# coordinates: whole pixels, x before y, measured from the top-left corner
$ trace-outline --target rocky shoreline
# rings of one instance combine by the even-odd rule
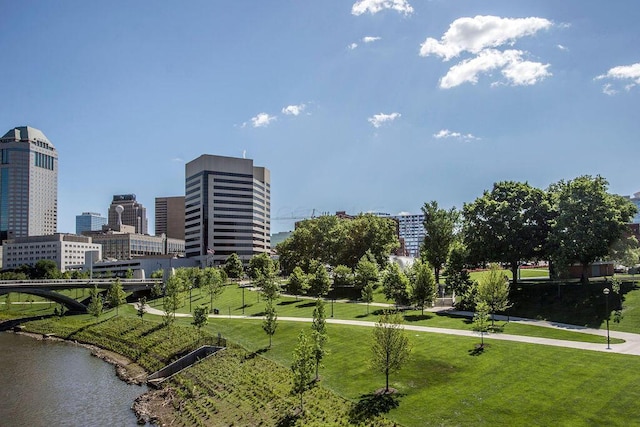
[[[121,380],[127,383],[141,386],[146,385],[147,371],[138,364],[122,355],[99,347],[92,344],[61,338],[52,334],[44,334],[25,331],[18,327],[13,332],[17,334],[27,336],[39,340],[52,340],[70,343],[90,349],[92,355],[114,366],[116,376]],[[174,395],[170,387],[157,390],[151,389],[137,397],[131,407],[135,414],[139,425],[149,424],[158,426],[167,425],[164,420],[172,419]]]

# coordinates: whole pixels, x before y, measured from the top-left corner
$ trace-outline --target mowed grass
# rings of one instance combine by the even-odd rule
[[[496,326],[501,333],[517,335],[525,335],[546,338],[599,343],[606,342],[604,338],[599,336],[531,325],[526,325],[509,322],[496,322]],[[469,318],[448,315],[444,313],[436,314],[425,310],[424,315],[421,310],[405,310],[404,315],[408,324],[424,326],[468,330],[473,330],[473,325]],[[338,319],[370,321],[375,322],[385,307],[347,302],[333,302],[329,300],[325,302],[326,317],[330,317],[333,312],[333,318]],[[293,317],[312,318],[315,305],[315,300],[281,296],[276,303],[276,309],[279,317]],[[233,284],[225,287],[225,291],[213,302],[213,307],[218,309],[221,315],[243,315],[242,302],[242,289]],[[262,318],[265,302],[258,292],[245,289],[244,294],[245,307],[244,315]],[[193,289],[191,296],[191,310],[200,304],[209,305],[210,299],[205,293],[198,289]],[[184,293],[183,305],[178,311],[182,313],[189,313],[189,293]],[[162,309],[161,300],[149,302],[154,307]],[[612,339],[611,343],[622,343],[624,340]]]
[[[484,352],[473,356],[480,338],[465,338],[410,331],[409,335],[412,348],[410,360],[399,373],[391,375],[391,385],[399,390],[399,407],[390,411],[387,417],[405,426],[458,425],[626,425],[640,418],[640,407],[636,403],[640,393],[635,384],[640,379],[635,372],[640,366],[640,357],[583,351],[537,345],[486,340],[488,346]],[[370,370],[369,359],[372,329],[332,324],[328,326],[330,352],[323,362],[325,367],[321,371],[322,385],[356,403],[384,385],[384,374]],[[300,329],[309,330],[310,325],[281,321],[273,341],[273,348],[266,350],[268,338],[261,328],[261,322],[249,320],[214,319],[207,328],[239,341],[247,349],[259,352],[286,367],[290,364],[292,351]]]

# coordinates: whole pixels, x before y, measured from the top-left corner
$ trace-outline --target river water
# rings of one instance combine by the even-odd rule
[[[23,426],[135,426],[137,420],[131,408],[134,399],[146,391],[146,387],[127,384],[117,378],[113,366],[91,355],[89,349],[69,343],[46,340],[42,341],[11,333],[0,333],[0,426],[18,427]]]

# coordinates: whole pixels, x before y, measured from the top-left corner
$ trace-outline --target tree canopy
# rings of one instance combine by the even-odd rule
[[[421,254],[423,259],[427,261],[433,267],[435,276],[435,282],[439,284],[440,276],[440,270],[447,260],[451,246],[455,240],[460,214],[454,207],[448,210],[439,208],[436,200],[429,203],[425,203],[422,209],[424,216],[423,222],[425,233]]]

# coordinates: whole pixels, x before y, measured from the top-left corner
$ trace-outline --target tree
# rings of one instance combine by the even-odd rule
[[[331,281],[328,274],[326,267],[320,263],[316,263],[315,268],[309,276],[309,293],[316,297],[322,297],[326,296],[329,292],[331,288]]]
[[[567,182],[561,181],[551,187],[549,191],[553,194],[554,206],[557,215],[553,224],[549,238],[553,249],[552,260],[558,265],[565,268],[574,263],[582,264],[582,283],[588,282],[588,267],[590,263],[607,256],[613,244],[624,236],[627,229],[626,225],[636,213],[637,209],[634,204],[624,197],[607,193],[608,183],[602,176],[593,177],[586,175]]]
[[[368,283],[363,289],[362,287],[361,295],[363,302],[367,302],[367,316],[369,313],[369,306],[372,301],[373,301],[374,293],[373,285],[372,283]]]
[[[362,289],[370,283],[374,289],[377,286],[379,278],[379,269],[377,263],[371,259],[366,253],[359,261],[355,269],[354,278],[354,284],[357,289]]]
[[[273,347],[272,346],[272,338],[276,331],[277,327],[277,315],[276,310],[271,299],[268,299],[265,309],[265,317],[263,322],[262,327],[265,332],[269,337],[269,348]]]
[[[495,313],[498,311],[505,311],[509,306],[509,283],[508,279],[504,274],[501,268],[496,264],[491,264],[489,269],[480,280],[477,289],[477,301],[486,303],[491,314],[492,328],[494,327]]]
[[[470,275],[466,267],[466,262],[468,255],[466,247],[460,242],[455,242],[451,248],[446,269],[447,276],[445,280],[446,285],[450,287],[453,291],[454,296],[458,296],[460,299],[455,301],[456,308],[460,310],[474,310],[477,291],[477,283],[471,279]]]
[[[434,276],[428,263],[423,263],[418,260],[416,260],[411,268],[412,273],[409,278],[411,289],[410,299],[412,303],[421,308],[423,316],[425,305],[434,303],[436,296],[436,283]]]
[[[479,301],[476,305],[476,311],[473,318],[473,329],[479,332],[481,337],[481,348],[484,348],[484,334],[487,332],[488,328],[489,307],[485,301]]]
[[[372,368],[385,374],[386,382],[385,392],[389,393],[389,374],[398,371],[403,365],[407,359],[410,353],[410,347],[407,335],[404,331],[402,316],[398,313],[385,312],[379,319],[375,326],[373,333],[372,356],[371,362]]]
[[[182,282],[178,275],[174,274],[168,278],[165,288],[165,295],[163,301],[164,321],[167,326],[171,326],[175,320],[175,316],[176,312],[182,303],[181,293],[182,286]]]
[[[90,290],[90,302],[87,308],[88,313],[93,316],[97,318],[102,314],[103,309],[103,305],[102,298],[98,291],[96,286],[94,285],[93,289]]]
[[[119,306],[123,304],[126,300],[126,294],[123,289],[120,279],[116,278],[111,284],[107,292],[107,301],[112,308],[116,308],[116,315],[120,314],[119,313]]]
[[[272,301],[280,297],[281,288],[278,279],[274,270],[273,264],[269,264],[265,271],[258,271],[258,275],[255,283],[256,283],[265,299]]]
[[[213,300],[220,296],[224,290],[224,283],[222,277],[218,268],[211,267],[207,267],[202,270],[200,277],[200,287],[205,289],[210,298],[210,307],[213,307]]]
[[[313,346],[313,354],[315,361],[315,378],[317,382],[320,374],[318,373],[321,362],[326,353],[325,346],[327,339],[326,320],[325,305],[324,301],[318,298],[316,301],[316,305],[313,312],[312,332]]]
[[[292,369],[294,380],[293,391],[299,394],[301,412],[304,412],[303,399],[303,393],[310,387],[314,368],[314,363],[313,346],[306,337],[302,329],[299,336],[298,341],[293,353],[291,369]]]
[[[47,259],[44,259],[37,261],[32,271],[31,278],[34,279],[56,279],[61,277],[61,273],[55,261]]]
[[[192,324],[196,328],[198,336],[198,341],[200,341],[201,335],[201,328],[206,325],[208,321],[209,307],[204,305],[202,305],[194,308],[193,319]]]
[[[275,270],[274,269],[273,261],[268,253],[261,253],[254,256],[250,259],[248,267],[248,274],[251,279],[257,279],[259,274],[265,274],[269,271]]]
[[[613,261],[617,264],[627,267],[632,267],[636,265],[640,262],[640,246],[637,239],[633,236],[624,236],[613,243],[608,254],[607,259]]]
[[[309,288],[309,284],[306,276],[302,269],[298,266],[296,266],[293,271],[288,278],[287,287],[288,292],[296,296],[296,300],[298,300],[298,295],[302,294]]]
[[[487,261],[494,262],[508,263],[513,274],[514,283],[517,283],[517,272],[521,261],[543,257],[552,218],[550,196],[542,190],[533,187],[526,183],[504,181],[495,183],[491,192],[485,191],[483,195],[470,204],[465,204],[463,208],[464,217],[463,234],[470,256],[477,262],[483,263]]]
[[[333,287],[350,287],[353,283],[353,273],[350,267],[343,265],[339,265],[334,268],[333,273]]]
[[[144,322],[143,317],[146,313],[147,310],[146,305],[146,297],[142,296],[142,297],[138,299],[138,303],[136,308],[137,310],[137,316],[140,317],[142,323]]]
[[[232,253],[226,260],[223,268],[229,278],[238,279],[242,277],[244,273],[242,262],[236,253]]]
[[[134,273],[132,269],[130,268],[126,270],[125,274],[125,278],[129,279],[133,279],[134,277]]]
[[[396,263],[390,263],[385,270],[382,280],[383,293],[387,299],[395,302],[396,306],[409,303],[409,281],[407,277]]]
[[[434,268],[435,280],[437,285],[440,280],[440,271],[447,260],[451,246],[455,240],[460,216],[459,212],[454,207],[448,210],[440,209],[436,201],[432,201],[429,203],[425,203],[422,209],[424,215],[424,219],[423,223],[425,231],[425,237],[422,245],[421,256]]]

